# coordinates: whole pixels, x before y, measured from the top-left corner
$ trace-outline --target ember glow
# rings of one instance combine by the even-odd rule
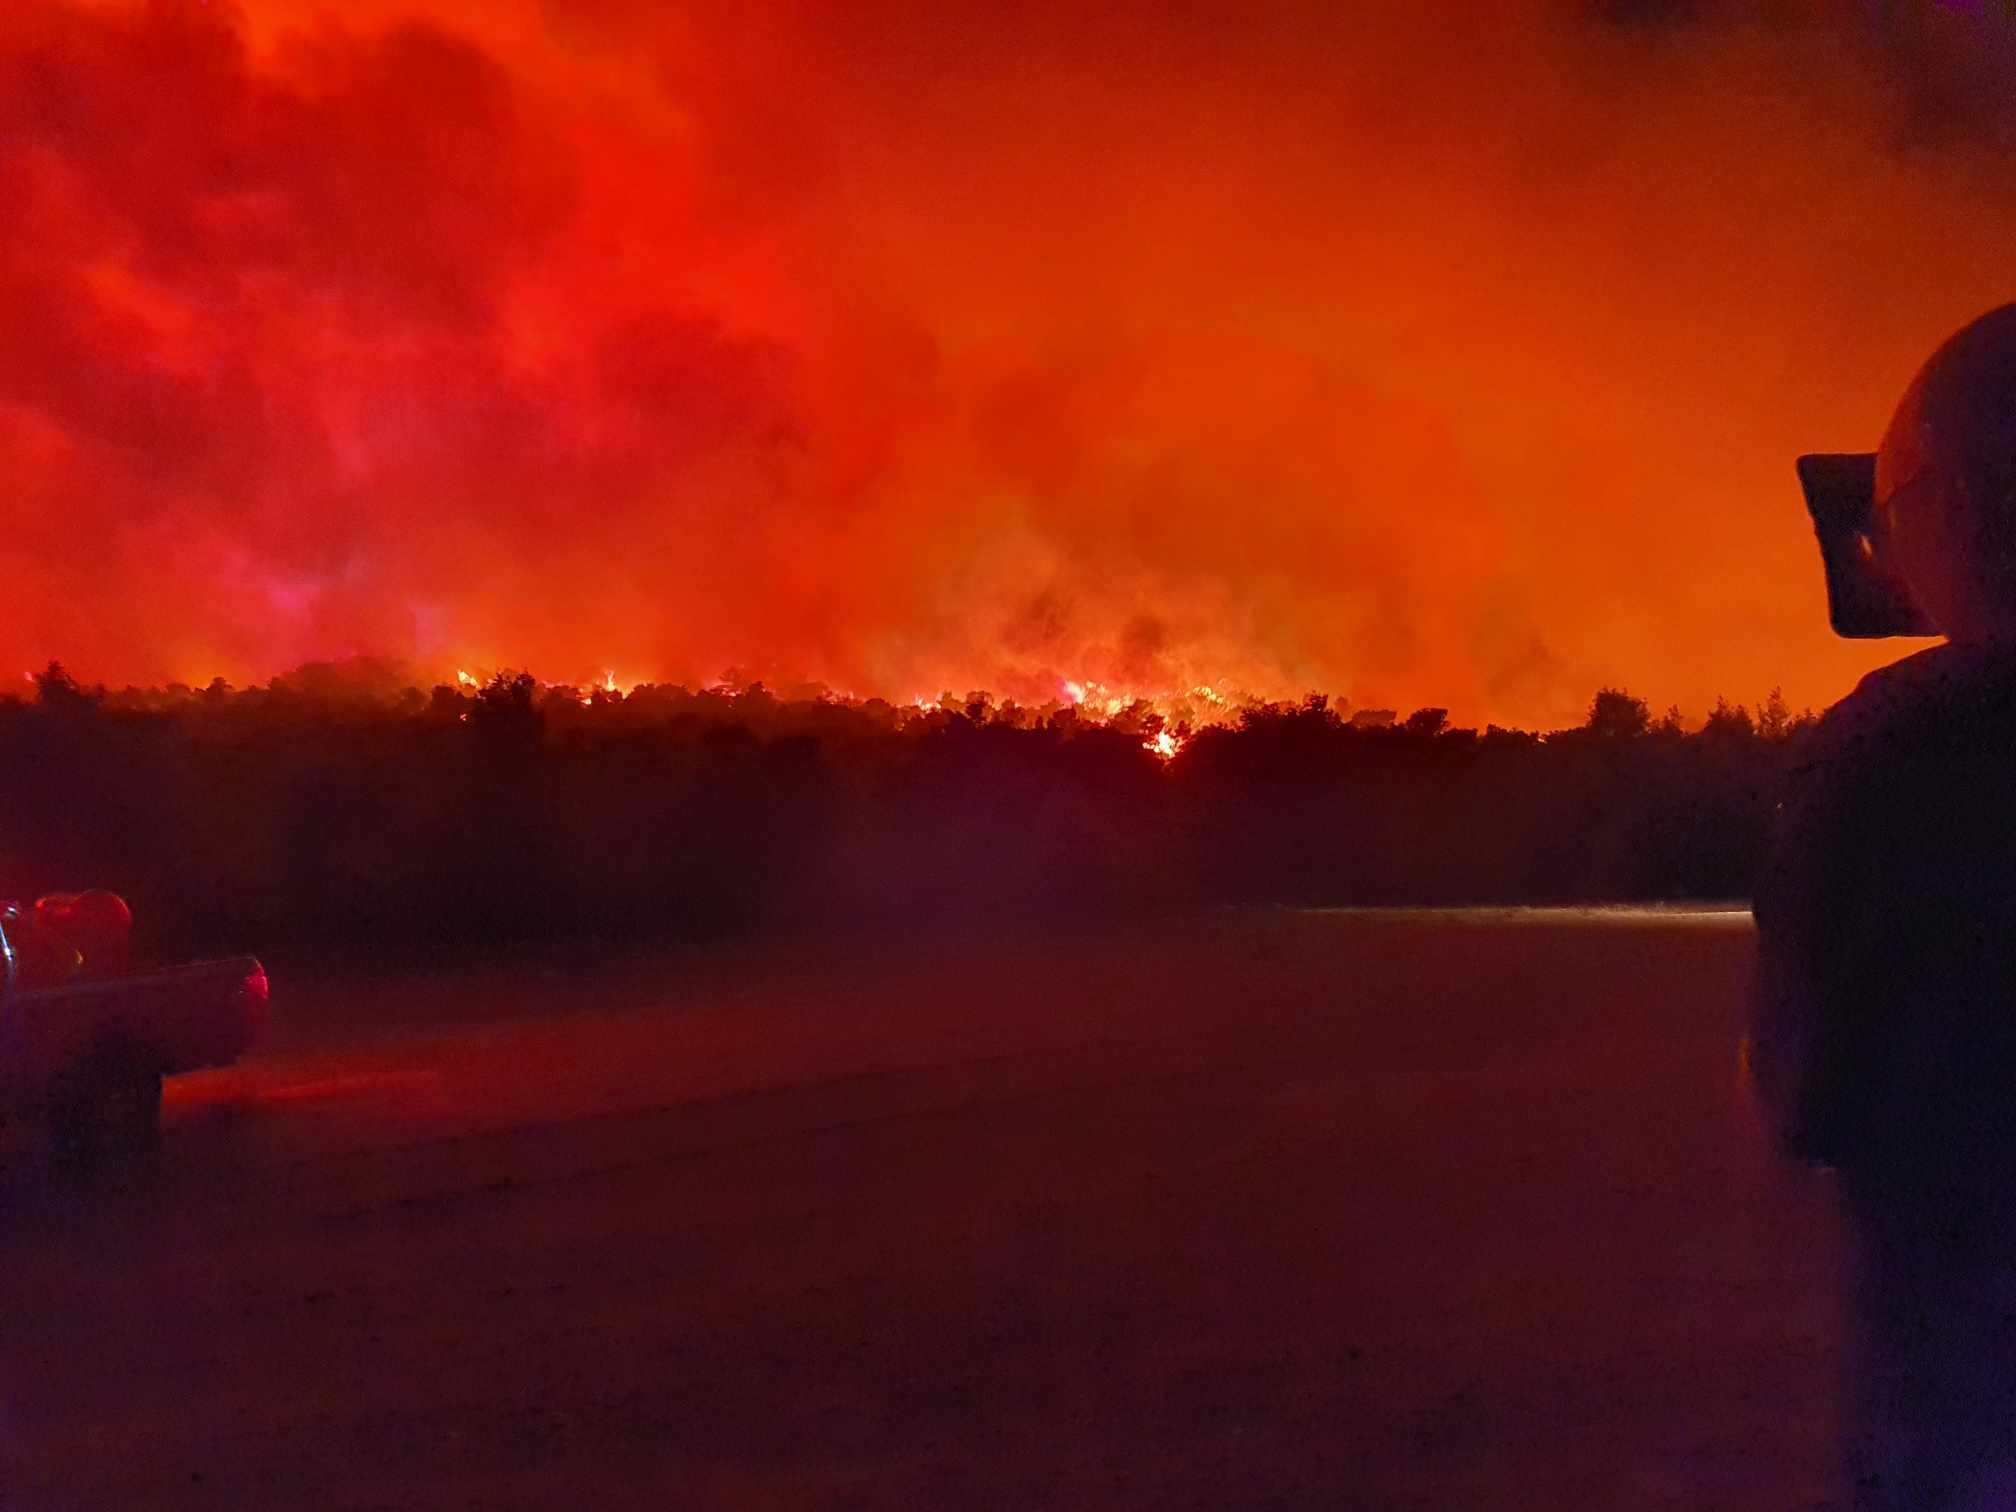
[[[644,681],[810,680],[903,702],[980,688],[1022,702],[1134,703],[1327,689],[1362,706],[1448,705],[1459,721],[1571,722],[1597,685],[1622,683],[1693,712],[1782,683],[1795,705],[1824,702],[1896,648],[1833,643],[1790,459],[1803,450],[1870,447],[1912,366],[1947,330],[2014,293],[2003,252],[2016,209],[2013,29],[1996,6],[1782,4],[1754,25],[1733,4],[1537,0],[1527,5],[990,6],[662,7],[635,0],[13,0],[0,11],[0,276],[10,327],[0,349],[1,651],[110,682],[265,678],[303,662],[372,654],[427,668],[517,665],[607,692]]]

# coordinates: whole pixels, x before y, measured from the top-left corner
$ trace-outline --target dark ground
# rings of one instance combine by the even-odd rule
[[[86,1188],[50,1186],[17,1151],[0,1197],[0,1507],[17,1512],[80,1508],[1812,1508],[1830,1495],[1836,1285],[1826,1182],[1773,1161],[1741,1100],[1734,1050],[1753,938],[1745,915],[1242,913],[1041,936],[746,947],[562,971],[461,971],[409,982],[277,980],[273,1045],[245,1066],[171,1083],[166,1144],[155,1169]]]

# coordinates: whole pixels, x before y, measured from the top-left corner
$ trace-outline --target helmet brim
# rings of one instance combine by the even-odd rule
[[[1823,557],[1831,626],[1838,636],[1854,639],[1939,635],[1940,631],[1918,604],[1902,574],[1888,558],[1875,516],[1876,453],[1812,454],[1798,458],[1796,466]]]

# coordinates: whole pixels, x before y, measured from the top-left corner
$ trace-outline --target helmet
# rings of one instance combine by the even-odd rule
[[[1915,600],[1939,629],[1954,639],[1998,639],[2016,636],[2016,303],[1981,316],[1940,345],[1909,385],[1886,431],[1875,459],[1874,523]]]
[[[1905,390],[1876,454],[1803,456],[1798,467],[1822,546],[1835,629],[1846,636],[1944,633],[1958,640],[2016,639],[2016,303],[1988,312],[1954,334],[1935,351]]]

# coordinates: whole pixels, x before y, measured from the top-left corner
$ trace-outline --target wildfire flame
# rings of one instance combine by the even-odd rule
[[[1153,689],[1109,685],[1090,677],[1059,678],[1054,705],[1078,711],[1094,723],[1123,719],[1159,726],[1152,735],[1143,731],[1142,747],[1162,761],[1172,760],[1185,746],[1192,728],[1229,721],[1253,701],[1250,695],[1206,682]],[[582,683],[539,683],[548,694],[589,710],[606,701],[626,699],[649,682],[620,675],[606,665]],[[454,669],[454,681],[466,694],[481,691],[492,672],[482,662]],[[960,712],[966,706],[924,692],[908,699],[908,707],[926,716],[944,709]],[[846,704],[858,701],[853,693],[829,689],[820,696]],[[701,685],[711,691],[727,688],[719,680]]]

